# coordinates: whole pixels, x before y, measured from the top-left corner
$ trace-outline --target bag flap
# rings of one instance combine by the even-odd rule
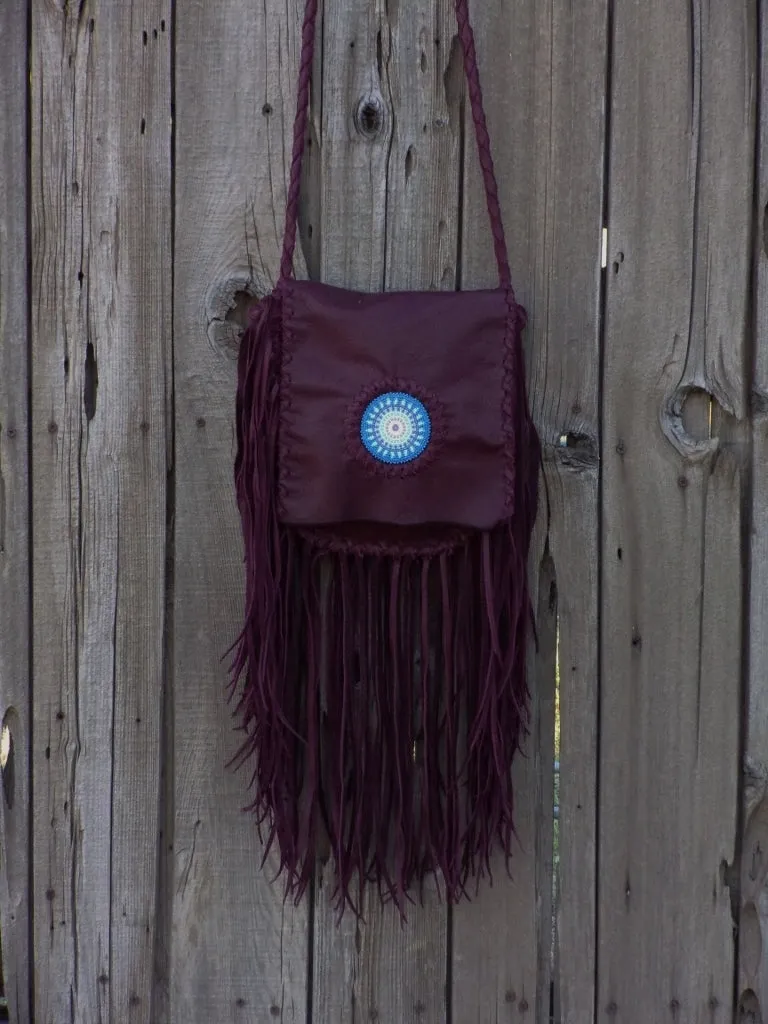
[[[281,519],[286,523],[306,526],[365,521],[406,526],[437,522],[488,530],[504,518],[510,484],[509,402],[512,346],[518,344],[520,318],[505,291],[358,293],[313,282],[289,281],[281,288],[283,311],[282,358],[280,384],[279,490]]]

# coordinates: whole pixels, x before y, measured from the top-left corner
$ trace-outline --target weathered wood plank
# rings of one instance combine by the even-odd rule
[[[4,980],[11,1019],[19,1024],[29,1024],[32,1015],[29,1000],[29,930],[31,907],[28,888],[29,872],[30,731],[28,429],[27,179],[25,171],[28,157],[27,118],[28,79],[27,74],[27,4],[0,6],[0,593],[0,723],[9,730],[7,761],[2,769],[3,793],[0,802],[0,843],[2,870],[0,877],[0,923]]]
[[[167,468],[173,445],[170,429],[172,297],[171,203],[171,0],[143,0],[130,6],[111,1],[102,14],[109,23],[112,52],[120,52],[119,98],[120,154],[133,154],[130,169],[121,173],[120,190],[127,211],[120,215],[120,246],[125,248],[128,266],[117,280],[124,292],[120,362],[110,383],[126,408],[120,424],[127,439],[124,469],[119,481],[118,564],[128,570],[119,577],[114,638],[115,680],[112,739],[113,748],[111,890],[111,1011],[113,1020],[157,1021],[152,1005],[154,956],[157,923],[158,807],[160,794],[162,699],[164,673]],[[116,74],[112,63],[106,74]]]
[[[32,4],[32,371],[34,671],[34,869],[35,1019],[41,1021],[112,1019],[150,1020],[156,884],[160,706],[162,673],[166,455],[165,348],[170,339],[170,51],[167,6],[159,0],[119,3],[101,1],[86,5]]]
[[[170,960],[170,1016],[178,1024],[198,1020],[252,1022],[275,1020],[305,1023],[307,1015],[307,905],[295,911],[283,902],[282,884],[270,882],[278,863],[274,855],[262,871],[262,851],[253,819],[240,810],[248,801],[248,772],[233,773],[224,766],[240,744],[226,699],[227,662],[222,658],[241,627],[243,591],[242,542],[233,489],[233,433],[238,317],[251,291],[262,294],[272,286],[278,267],[295,98],[301,11],[298,5],[245,5],[236,0],[213,4],[198,2],[176,7],[176,95],[175,397],[176,483],[173,674],[175,835],[166,837],[174,852],[172,938]]]
[[[737,813],[742,605],[741,529],[743,453],[715,417],[712,439],[681,412],[691,388],[704,390],[740,423],[746,417],[745,378],[756,81],[755,4],[748,0],[711,4],[651,0],[642,6],[615,4],[607,309],[604,377],[602,663],[598,1012],[615,1022],[695,1020],[731,1021],[734,978],[734,939],[727,865],[733,862]]]
[[[321,267],[323,281],[368,291],[456,287],[458,222],[461,62],[449,45],[456,28],[451,0],[423,0],[405,5],[386,3],[361,4],[354,0],[331,0],[325,4],[321,126],[322,222]],[[392,905],[382,908],[374,897],[367,900],[365,924],[358,924],[348,915],[337,929],[332,880],[320,868],[316,890],[313,1011],[316,1020],[341,1023],[358,1019],[437,1024],[446,1018],[447,913],[432,885],[426,887],[424,906],[413,905],[404,927]]]
[[[599,387],[598,340],[607,8],[603,0],[578,6],[506,2],[499,6],[473,4],[478,51],[516,289],[528,311],[529,389],[534,416],[543,441],[546,484],[542,481],[539,525],[532,544],[531,575],[539,611],[539,653],[533,672],[533,729],[527,745],[529,758],[516,764],[520,847],[510,883],[500,865],[492,888],[485,885],[474,904],[455,908],[453,927],[453,1007],[456,1021],[516,1020],[548,1022],[550,1013],[553,798],[553,696],[557,613],[561,684],[559,978],[555,978],[563,1022],[591,1021],[594,1003],[597,666],[597,530]],[[495,270],[470,120],[466,136],[467,169],[463,219],[462,283],[465,288],[493,284]]]
[[[759,95],[757,218],[755,229],[756,290],[755,299],[755,365],[751,396],[752,428],[752,492],[750,544],[750,600],[748,608],[747,695],[743,806],[743,831],[740,873],[739,963],[738,990],[739,1024],[768,1019],[768,712],[768,677],[766,673],[768,662],[768,226],[765,215],[768,208],[768,75],[764,62],[760,70]],[[768,43],[768,11],[764,6],[760,11],[760,45],[763,54]]]

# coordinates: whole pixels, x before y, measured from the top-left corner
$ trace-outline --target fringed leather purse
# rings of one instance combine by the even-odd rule
[[[294,278],[292,268],[318,0],[306,0],[293,149],[280,276],[275,289],[256,306],[242,340],[238,364],[236,490],[245,543],[246,589],[245,624],[236,646],[232,685],[243,679],[236,715],[247,736],[235,762],[253,761],[254,811],[267,829],[266,850],[276,842],[288,893],[299,900],[313,876],[318,848],[325,846],[335,864],[339,905],[360,912],[366,882],[402,910],[412,885],[439,870],[450,902],[465,894],[468,877],[488,872],[494,846],[511,855],[514,836],[511,764],[527,728],[526,639],[531,619],[526,562],[536,510],[540,446],[527,404],[521,335],[526,316],[513,293],[467,1],[456,0],[456,14],[499,273],[499,288],[484,291],[363,294]]]

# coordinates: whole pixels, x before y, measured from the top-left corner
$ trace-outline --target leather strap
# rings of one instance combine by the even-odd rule
[[[511,276],[505,237],[478,70],[473,30],[469,19],[468,0],[454,0],[459,37],[464,59],[464,65],[480,163],[482,171],[488,210],[501,288],[511,289]],[[301,180],[301,170],[307,126],[310,87],[318,6],[318,0],[306,0],[299,71],[296,115],[294,124],[293,149],[286,212],[283,252],[279,279],[284,280],[292,276]]]

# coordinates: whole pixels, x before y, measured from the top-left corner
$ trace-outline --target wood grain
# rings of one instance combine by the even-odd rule
[[[34,861],[35,1021],[150,1020],[156,884],[160,705],[162,674],[166,451],[165,363],[170,323],[170,50],[167,7],[157,0],[140,3],[32,4],[32,365],[34,684]]]
[[[528,390],[545,449],[542,500],[530,564],[540,647],[532,654],[533,732],[516,766],[519,849],[510,882],[500,867],[474,900],[447,911],[432,886],[406,924],[369,899],[365,924],[336,918],[329,865],[319,868],[312,898],[293,909],[267,864],[246,804],[248,775],[224,767],[238,744],[225,694],[226,657],[242,621],[242,548],[232,478],[237,339],[250,298],[270,290],[278,270],[303,0],[288,4],[152,0],[31,0],[29,41],[26,3],[0,5],[0,716],[14,740],[0,800],[0,927],[11,1018],[21,1024],[106,1021],[189,1024],[197,1021],[416,1024],[548,1024],[552,983],[557,1024],[768,1020],[768,694],[768,400],[767,85],[757,80],[757,51],[768,52],[768,19],[755,0],[539,3],[529,0],[470,0],[515,284],[528,313]],[[479,287],[495,283],[495,268],[450,0],[324,0],[296,267],[328,282],[362,290]],[[559,669],[561,718],[558,907],[552,958],[554,684]],[[607,166],[608,268],[599,264]]]
[[[19,1024],[30,1024],[32,1014],[29,998],[31,952],[29,943],[31,905],[29,897],[30,727],[30,700],[28,419],[27,184],[26,170],[28,158],[27,117],[28,89],[26,4],[0,6],[0,593],[0,723],[10,731],[8,758],[2,770],[3,793],[0,802],[0,929],[2,933],[3,975],[11,1019]]]
[[[323,281],[368,291],[454,287],[456,283],[459,182],[461,60],[451,46],[456,24],[450,0],[423,0],[407,5],[379,2],[363,6],[355,0],[332,0],[326,3],[323,41],[321,147],[321,268]],[[424,906],[410,907],[405,927],[392,907],[381,908],[374,897],[367,901],[365,925],[346,917],[337,929],[329,867],[319,871],[316,889],[313,1010],[316,1021],[345,1022],[359,1019],[401,1023],[438,1024],[446,1019],[447,949],[447,913],[432,884],[427,885]]]
[[[240,525],[234,501],[233,467],[237,337],[249,293],[264,294],[272,285],[278,268],[293,117],[300,20],[299,5],[246,5],[236,0],[178,5],[176,16],[176,206],[174,335],[175,339],[175,530],[173,681],[175,835],[166,837],[173,848],[173,895],[169,998],[171,1021],[306,1022],[308,943],[306,904],[296,911],[284,903],[281,883],[271,883],[278,863],[274,856],[261,868],[262,851],[253,818],[240,810],[249,800],[247,770],[235,773],[225,767],[240,743],[226,698],[227,652],[241,628],[244,577]]]
[[[329,0],[324,6],[320,109],[314,111],[313,120],[318,127],[320,154],[321,279],[327,283],[364,291],[382,291],[385,279],[387,184],[388,157],[393,140],[393,113],[388,81],[390,37],[382,2],[361,5],[348,0]]]
[[[742,500],[745,464],[739,428],[747,414],[745,373],[756,85],[755,5],[748,0],[712,5],[651,1],[642,7],[615,4],[604,393],[602,676],[598,1013],[615,1024],[667,1020],[731,1021],[734,974],[734,928],[727,866],[733,862],[737,813],[742,617]],[[713,419],[712,437],[683,412],[687,397],[705,390],[722,413]]]
[[[741,861],[730,876],[734,884],[739,884],[741,901],[739,913],[738,1024],[768,1019],[768,714],[768,681],[765,668],[768,663],[768,334],[768,245],[766,214],[768,207],[768,78],[764,64],[760,70],[759,93],[760,122],[757,131],[757,221],[755,227],[755,309],[754,332],[755,346],[754,377],[750,399],[752,418],[752,463],[751,528],[749,538],[750,578],[748,626],[745,761],[743,767],[743,826]],[[768,12],[764,7],[759,14],[760,43],[763,54],[768,43]]]
[[[166,449],[165,362],[170,322],[170,50],[164,5],[148,0],[144,3],[93,3],[76,11],[67,5],[34,3],[32,15],[32,386],[34,574],[34,867],[35,1019],[41,1021],[112,1019],[150,1021],[156,883],[160,705],[162,675]]]
[[[453,1003],[455,1021],[548,1021],[550,1012],[553,797],[555,648],[558,622],[561,695],[559,902],[557,994],[563,1021],[574,1024],[593,1019],[594,995],[598,615],[597,590],[599,406],[599,322],[607,8],[602,0],[573,7],[519,3],[473,6],[480,64],[516,291],[530,314],[527,335],[530,403],[544,446],[545,481],[541,485],[540,518],[532,546],[531,578],[539,610],[539,655],[533,671],[533,730],[527,746],[528,759],[516,764],[520,848],[511,883],[499,869],[493,888],[484,887],[474,905],[456,907],[453,925]],[[470,119],[467,126],[461,274],[464,288],[493,284],[494,264]]]

